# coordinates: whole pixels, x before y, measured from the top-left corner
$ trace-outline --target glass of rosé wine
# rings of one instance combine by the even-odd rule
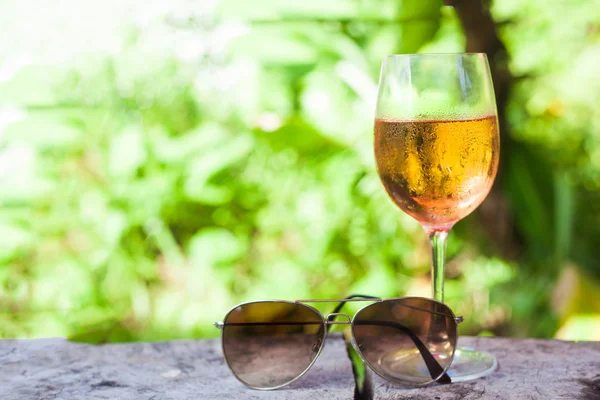
[[[389,56],[384,59],[381,70],[376,110],[374,147],[378,173],[387,193],[397,206],[420,223],[430,239],[432,258],[431,276],[433,299],[444,302],[444,269],[446,238],[453,225],[478,207],[490,191],[498,168],[500,144],[495,96],[486,55],[478,53],[454,54],[413,54]],[[486,376],[498,367],[494,355],[472,349],[458,347],[448,374],[454,383]],[[408,379],[428,372],[418,353],[406,351],[387,354],[379,360],[380,364],[400,378]],[[444,352],[436,349],[434,342],[430,351],[434,356],[445,357]]]

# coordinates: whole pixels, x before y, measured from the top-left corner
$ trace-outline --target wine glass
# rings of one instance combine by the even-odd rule
[[[499,136],[495,98],[486,55],[478,53],[456,54],[412,54],[387,56],[383,62],[380,76],[375,125],[375,155],[379,176],[388,194],[396,205],[419,222],[429,236],[431,245],[433,298],[443,303],[444,267],[446,239],[452,226],[479,206],[492,187],[499,161]],[[487,375],[496,369],[497,361],[493,355],[459,347],[448,373],[454,382],[470,380]],[[387,354],[380,362],[401,378],[423,373],[418,354],[405,353]]]

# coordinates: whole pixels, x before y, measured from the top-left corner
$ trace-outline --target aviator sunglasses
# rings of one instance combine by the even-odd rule
[[[228,366],[237,379],[250,388],[261,390],[278,389],[295,381],[309,370],[323,349],[326,337],[332,325],[342,324],[351,326],[351,344],[362,359],[372,370],[383,378],[394,383],[417,385],[425,385],[433,382],[450,383],[451,379],[446,373],[453,360],[457,339],[457,326],[464,318],[455,316],[451,309],[442,303],[432,299],[417,297],[408,297],[385,299],[362,295],[353,295],[341,300],[252,301],[238,305],[227,313],[223,322],[216,322],[215,326],[222,330],[222,348]],[[340,311],[346,302],[367,301],[371,303],[358,310],[353,318]],[[305,303],[340,303],[325,317],[315,308]]]

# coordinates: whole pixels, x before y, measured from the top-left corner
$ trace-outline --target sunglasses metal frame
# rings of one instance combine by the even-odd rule
[[[386,301],[393,301],[415,299],[427,300],[445,306],[450,312],[450,316],[457,325],[464,321],[463,316],[457,316],[453,313],[452,309],[445,304],[434,299],[412,296],[382,299],[384,298],[361,295],[351,295],[344,299],[323,300],[317,299],[295,300],[296,301],[282,300],[258,300],[240,303],[234,306],[225,316],[224,320],[215,322],[214,326],[222,331],[221,336],[221,346],[223,354],[225,354],[224,341],[224,328],[229,314],[239,307],[250,304],[259,303],[281,303],[302,305],[314,311],[321,317],[323,325],[324,333],[317,353],[309,365],[297,376],[293,379],[280,385],[266,388],[253,386],[241,380],[233,370],[226,356],[225,360],[228,368],[237,380],[246,386],[252,389],[266,391],[279,389],[291,384],[299,379],[307,373],[319,357],[325,345],[329,330],[332,325],[349,325],[354,326],[354,321],[356,317],[361,311],[375,303],[380,303]],[[352,318],[347,314],[338,312],[346,302],[361,302],[359,301],[371,302],[359,309]],[[351,334],[352,339],[351,344],[364,363],[368,365],[371,370],[384,379],[392,382],[396,382],[392,378],[384,376],[377,371],[363,355],[354,338],[354,333],[352,329]],[[305,303],[339,303],[332,313],[328,313],[326,317],[317,308]],[[416,386],[424,386],[440,380],[446,373],[450,366],[451,362],[443,371],[437,379],[432,379],[430,382],[414,384]],[[330,317],[344,316],[348,321],[338,321]],[[434,314],[439,314],[449,317],[444,313],[439,313],[428,310],[417,308],[423,311]],[[454,357],[455,348],[454,347],[451,358]],[[450,383],[450,378],[448,377],[446,383]],[[416,308],[411,306],[405,305],[405,307]]]

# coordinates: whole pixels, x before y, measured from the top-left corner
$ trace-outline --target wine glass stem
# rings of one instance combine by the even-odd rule
[[[444,301],[444,269],[446,245],[446,241],[449,231],[450,230],[427,230],[430,239],[432,259],[432,267],[431,271],[432,283],[432,295],[435,300],[442,302]]]

